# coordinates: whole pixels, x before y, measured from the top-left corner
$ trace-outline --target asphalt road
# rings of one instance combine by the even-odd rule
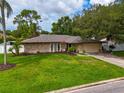
[[[66,92],[63,93],[124,93],[124,80],[119,80],[121,81],[117,81],[104,84],[91,87],[79,89],[74,90]]]

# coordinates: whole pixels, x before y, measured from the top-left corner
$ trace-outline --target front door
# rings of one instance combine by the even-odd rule
[[[67,52],[69,48],[72,47],[72,44],[67,44]]]

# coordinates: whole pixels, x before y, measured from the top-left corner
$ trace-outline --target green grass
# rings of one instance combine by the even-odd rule
[[[124,76],[124,69],[107,63],[96,59],[91,57],[85,56],[72,56],[64,54],[44,54],[40,55],[36,55],[24,56],[14,57],[11,55],[9,55],[8,60],[10,63],[14,63],[18,65],[14,68],[9,70],[4,71],[0,71],[0,93],[40,93],[53,90],[69,87],[98,81],[114,78],[120,77]],[[3,62],[2,57],[3,59],[3,55],[0,55],[0,63]]]
[[[121,57],[124,57],[124,51],[116,51],[112,52],[113,55]]]

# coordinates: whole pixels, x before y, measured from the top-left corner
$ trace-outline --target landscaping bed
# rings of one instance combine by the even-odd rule
[[[16,66],[15,64],[9,64],[3,65],[5,64],[0,64],[0,71],[2,71],[10,69]]]
[[[65,54],[41,54],[37,55],[21,56],[14,57],[11,55],[8,56],[8,62],[11,64],[16,64],[16,67],[4,71],[0,71],[0,93],[41,93],[45,92],[59,89],[64,88],[80,85],[90,83],[119,77],[123,77],[124,75],[124,69],[116,66],[88,56],[73,56]],[[2,61],[3,55],[0,55],[0,62],[2,65],[3,59]]]

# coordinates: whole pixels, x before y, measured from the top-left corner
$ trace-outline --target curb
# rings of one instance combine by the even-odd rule
[[[109,83],[117,81],[124,80],[124,77],[119,78],[113,79],[101,81],[94,83],[87,84],[73,87],[67,88],[65,88],[58,90],[47,92],[44,93],[69,93],[67,92],[71,91],[84,88],[95,86]]]

